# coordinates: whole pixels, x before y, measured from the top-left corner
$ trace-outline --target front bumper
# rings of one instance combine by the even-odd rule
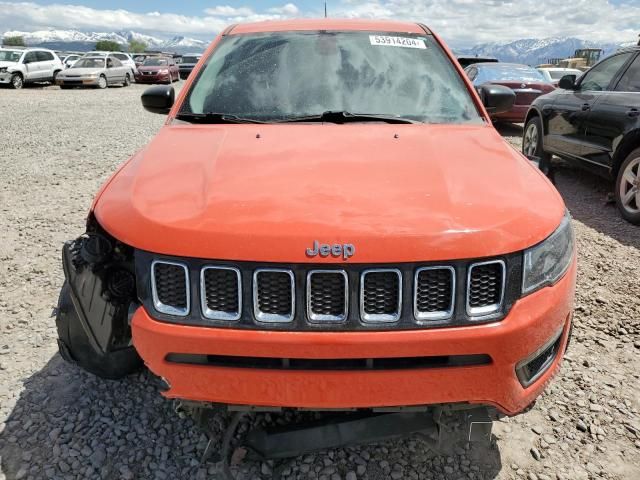
[[[220,329],[168,324],[153,319],[142,306],[137,310],[132,320],[133,343],[152,372],[166,379],[170,386],[166,397],[227,404],[320,409],[391,407],[467,402],[494,406],[504,413],[511,415],[521,412],[531,404],[558,370],[569,336],[575,288],[576,261],[558,283],[520,299],[502,321],[490,324],[422,330],[371,332],[291,332]],[[358,359],[489,354],[492,362],[486,365],[382,370],[297,370],[191,365],[167,361],[167,355],[172,353],[214,355],[233,357],[259,357],[301,359]],[[546,371],[527,387],[523,387],[516,374],[516,366],[560,333],[558,353]]]
[[[149,84],[158,83],[164,83],[169,82],[171,78],[169,74],[145,75],[141,73],[137,73],[135,76],[136,83],[151,83]]]
[[[77,78],[57,78],[55,83],[59,86],[97,86],[98,84],[99,77],[79,77]]]
[[[0,72],[0,84],[8,84],[11,82],[11,78],[13,74],[13,72]]]
[[[529,105],[514,105],[509,111],[491,116],[493,120],[509,122],[516,123],[520,123],[524,122],[527,113],[530,107]]]

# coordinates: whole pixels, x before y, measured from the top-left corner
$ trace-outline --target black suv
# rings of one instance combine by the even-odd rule
[[[558,90],[535,99],[526,117],[522,146],[524,154],[531,158],[538,157],[542,170],[549,169],[552,153],[568,161],[576,161],[583,166],[615,182],[614,190],[617,205],[623,217],[631,223],[640,224],[640,45],[622,49],[595,65],[578,79],[572,75],[565,76],[560,81]]]

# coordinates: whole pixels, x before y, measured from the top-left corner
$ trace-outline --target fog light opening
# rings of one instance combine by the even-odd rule
[[[550,367],[556,358],[562,342],[562,335],[564,329],[558,333],[547,343],[532,355],[519,363],[516,367],[516,374],[523,387],[528,387],[541,377]]]

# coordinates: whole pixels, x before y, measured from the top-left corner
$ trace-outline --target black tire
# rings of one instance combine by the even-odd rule
[[[128,72],[125,76],[125,79],[123,83],[123,87],[127,87],[131,85],[131,79],[129,74]]]
[[[551,154],[544,151],[542,129],[542,123],[540,117],[536,115],[527,122],[523,131],[522,152],[526,157],[537,157],[539,160],[539,168],[545,175],[552,179],[553,179],[553,172],[551,166]]]
[[[68,85],[60,85],[60,88],[63,89],[71,89],[72,87]]]
[[[14,73],[11,77],[10,84],[13,89],[22,89],[24,85],[24,80],[21,74],[19,73]]]
[[[115,380],[120,379],[139,370],[142,366],[142,361],[134,348],[130,347],[112,352],[104,353],[97,351],[92,347],[85,331],[81,324],[71,299],[71,291],[69,285],[65,281],[59,296],[56,323],[59,338],[58,343],[61,356],[67,361],[76,364],[85,370],[101,378]]]
[[[625,159],[621,165],[616,179],[615,190],[615,196],[616,204],[622,216],[629,222],[636,225],[640,225],[640,147],[631,152]]]
[[[53,76],[51,82],[51,83],[55,85],[56,80],[59,73],[60,73],[59,69],[58,71],[54,71]]]

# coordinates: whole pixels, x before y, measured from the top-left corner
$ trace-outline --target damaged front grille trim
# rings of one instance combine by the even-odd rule
[[[190,290],[189,270],[187,266],[182,263],[163,260],[153,260],[151,267],[151,282],[153,302],[156,310],[164,314],[182,317],[189,316],[191,299],[190,296]],[[165,304],[159,300],[156,282],[156,274],[155,267],[162,264],[176,266],[182,268],[184,272],[185,287],[186,295],[186,308],[181,308]]]
[[[306,283],[306,297],[307,316],[310,322],[344,322],[348,316],[349,292],[349,282],[347,273],[343,270],[332,270],[327,269],[323,270],[312,270],[308,272]],[[344,296],[343,311],[342,315],[331,315],[314,313],[312,305],[312,277],[316,274],[330,274],[341,275],[344,279]]]
[[[205,318],[212,320],[235,321],[239,320],[242,315],[242,288],[241,273],[239,269],[231,267],[213,266],[206,266],[201,269],[200,280],[200,292],[202,313]],[[236,313],[231,313],[224,311],[217,311],[209,308],[207,299],[206,276],[206,272],[210,270],[215,270],[230,271],[235,273],[237,279],[238,301]]]
[[[466,301],[466,311],[471,320],[478,318],[482,318],[500,311],[503,305],[506,286],[506,263],[502,260],[490,260],[492,261],[479,262],[471,264],[468,269],[467,276]],[[471,307],[471,282],[473,271],[476,268],[488,265],[493,265],[495,264],[500,265],[501,271],[501,283],[499,297],[499,302],[489,305],[484,305],[480,307]]]
[[[360,278],[360,312],[363,323],[394,323],[399,321],[402,313],[402,281],[403,279],[401,271],[397,269],[369,269],[362,272]],[[367,313],[365,307],[365,282],[367,275],[374,273],[393,273],[397,275],[398,279],[398,297],[397,310],[392,314],[375,314]]]
[[[265,323],[289,323],[293,321],[295,314],[295,278],[293,272],[287,269],[265,268],[255,269],[253,276],[253,299],[254,315],[257,321]],[[289,314],[286,315],[267,313],[260,310],[259,299],[259,291],[258,278],[260,273],[284,273],[288,275],[290,279],[291,293],[291,306]]]
[[[413,298],[414,302],[414,316],[417,322],[425,321],[436,322],[449,320],[453,315],[455,306],[456,284],[456,273],[454,268],[450,266],[431,266],[417,269],[414,276],[414,294]],[[421,272],[440,270],[450,271],[451,276],[451,293],[449,307],[447,310],[441,311],[423,311],[419,310],[418,296],[419,284],[419,277]]]

